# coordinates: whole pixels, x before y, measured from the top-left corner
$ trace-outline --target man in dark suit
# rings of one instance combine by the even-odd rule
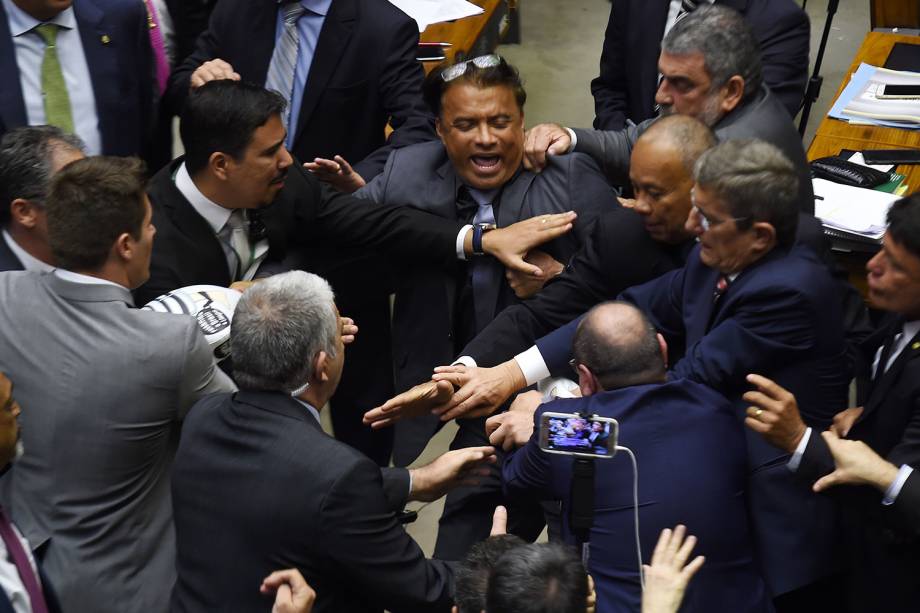
[[[450,611],[453,593],[453,568],[446,563],[427,559],[399,523],[395,513],[408,500],[434,501],[459,482],[468,482],[495,456],[490,446],[449,452],[422,469],[383,468],[321,431],[318,410],[328,402],[340,380],[345,357],[340,321],[330,286],[317,276],[297,270],[273,276],[245,291],[237,307],[231,329],[236,376],[242,391],[232,395],[215,395],[198,405],[185,423],[172,477],[177,545],[178,578],[172,597],[174,611],[227,610],[269,610],[271,600],[258,596],[253,587],[276,567],[297,567],[317,593],[315,613],[347,611]]]
[[[824,489],[837,482],[853,484],[831,492],[840,500],[844,522],[844,541],[848,549],[849,601],[852,612],[877,608],[887,611],[912,611],[920,600],[916,578],[920,568],[920,523],[911,502],[916,499],[914,468],[920,467],[918,428],[920,424],[920,241],[920,194],[897,201],[888,212],[888,227],[881,251],[867,264],[869,297],[873,305],[891,314],[876,343],[866,348],[874,354],[868,397],[863,406],[844,410],[835,416],[832,431],[821,436],[800,415],[798,404],[805,405],[801,392],[762,377],[751,377],[758,390],[744,396],[749,403],[747,424],[772,444],[793,455],[789,465],[810,484],[817,480],[816,489]],[[871,478],[849,479],[845,449],[855,446],[850,441],[861,441],[886,460]],[[837,441],[838,436],[851,440]]]
[[[4,75],[4,86],[0,91],[0,135],[17,126],[51,124],[78,135],[86,145],[87,154],[125,155],[146,155],[153,120],[152,57],[148,36],[147,15],[143,3],[114,0],[81,0],[72,6],[69,0],[6,0],[0,4],[0,74]],[[20,74],[21,66],[28,66],[28,74]],[[42,82],[51,83],[43,90]]]
[[[600,75],[591,82],[591,90],[595,100],[595,128],[605,130],[622,130],[628,121],[637,124],[656,115],[656,93],[659,75],[657,63],[661,48],[660,42],[675,23],[688,15],[680,0],[613,0],[600,60]],[[715,0],[715,2],[736,9],[750,25],[760,49],[764,82],[792,117],[796,116],[801,105],[808,77],[810,30],[808,15],[792,0]],[[699,0],[685,5],[704,6],[714,0]]]
[[[187,154],[161,170],[152,181],[148,192],[154,207],[154,221],[159,230],[151,265],[151,279],[134,294],[140,304],[175,288],[202,283],[225,286],[279,270],[288,256],[299,256],[303,267],[316,266],[310,256],[318,250],[326,261],[337,262],[346,247],[376,248],[449,266],[473,252],[472,231],[463,224],[408,207],[375,204],[323,189],[317,179],[294,162],[284,145],[285,132],[279,116],[285,104],[279,95],[252,84],[220,79],[196,89],[185,104],[180,129]],[[540,270],[520,258],[536,244],[523,236],[551,239],[565,231],[575,215],[547,216],[484,233],[480,239],[482,252],[497,253],[506,264],[530,272]],[[388,462],[389,449],[366,444],[364,429],[348,434],[351,421],[360,429],[360,414],[380,400],[368,400],[357,381],[337,406],[344,415],[336,420],[337,436],[358,446],[382,465]],[[378,374],[391,384],[392,373],[378,355],[366,370],[355,369],[352,376],[362,379]],[[504,256],[510,246],[518,254],[510,259]],[[316,248],[305,256],[303,252],[307,246]]]
[[[699,552],[707,561],[687,591],[682,611],[772,612],[765,584],[755,561],[744,500],[746,485],[744,433],[732,405],[722,396],[705,385],[686,379],[666,380],[667,345],[639,309],[627,303],[605,303],[594,308],[580,324],[573,349],[582,399],[559,399],[540,406],[535,415],[518,407],[489,421],[496,444],[525,446],[508,457],[503,469],[506,490],[512,496],[563,500],[563,533],[568,542],[576,540],[571,526],[573,458],[542,452],[538,429],[545,411],[615,418],[620,424],[616,444],[632,449],[639,466],[638,510],[644,561],[649,559],[658,533],[664,528],[682,522],[699,538]],[[635,548],[626,545],[634,538],[633,514],[632,465],[622,451],[610,460],[595,459],[594,524],[590,536],[590,575],[595,579],[599,611],[640,610],[641,590]]]
[[[728,7],[716,5],[700,7],[675,24],[664,38],[658,64],[662,77],[655,99],[661,108],[661,115],[686,114],[697,118],[713,128],[720,140],[757,138],[776,145],[795,165],[799,178],[798,204],[801,211],[814,213],[814,199],[809,169],[800,137],[789,115],[763,82],[761,61],[756,39],[750,26],[738,12]],[[546,157],[574,151],[586,153],[596,159],[613,185],[627,186],[630,151],[638,136],[654,119],[616,131],[578,129],[572,130],[553,124],[541,124],[530,130],[525,145],[525,157],[536,169],[545,165]]]
[[[52,126],[30,126],[17,128],[5,134],[0,141],[0,228],[2,232],[0,243],[0,271],[15,270],[26,270],[38,272],[50,272],[53,268],[53,259],[48,239],[44,203],[52,176],[66,164],[83,157],[83,144],[78,138]]]

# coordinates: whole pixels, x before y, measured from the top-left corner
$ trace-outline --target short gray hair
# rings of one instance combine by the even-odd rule
[[[662,41],[662,51],[669,54],[682,56],[699,53],[703,56],[705,69],[712,81],[712,90],[722,87],[736,74],[744,79],[743,99],[747,100],[756,95],[763,81],[759,45],[750,26],[735,9],[719,5],[707,5],[698,8],[675,24]]]
[[[241,389],[257,391],[281,391],[290,393],[304,386],[313,375],[313,361],[319,352],[324,351],[332,358],[336,355],[338,324],[334,308],[334,297],[330,285],[319,276],[301,271],[292,271],[270,277],[255,284],[245,291],[235,310],[231,326],[231,351],[235,379]]]
[[[65,132],[58,127],[46,125],[20,127],[7,132],[0,141],[0,226],[6,226],[10,220],[10,205],[14,199],[25,199],[42,206],[47,197],[51,180],[52,154],[59,149],[83,152],[85,147],[79,137]]]
[[[739,229],[744,230],[759,221],[770,223],[775,228],[778,245],[789,248],[795,241],[798,222],[798,209],[797,198],[799,181],[794,164],[775,145],[756,139],[726,141],[703,153],[697,162],[694,174],[695,183],[714,193],[728,208],[732,216],[744,220],[736,222]]]

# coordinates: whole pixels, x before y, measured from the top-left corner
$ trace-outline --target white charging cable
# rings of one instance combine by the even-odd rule
[[[635,539],[638,567],[641,587],[644,592],[645,586],[645,581],[642,558],[639,524],[638,499],[638,471],[636,458],[632,450],[626,447],[617,445],[614,449],[627,453],[631,460],[633,471],[633,507],[634,517]]]

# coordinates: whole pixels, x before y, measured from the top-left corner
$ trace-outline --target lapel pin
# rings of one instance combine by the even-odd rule
[[[920,342],[914,342],[911,347],[915,350],[920,349]]]
[[[107,34],[103,34],[100,39],[102,43],[102,44],[107,45],[111,42],[111,38]]]

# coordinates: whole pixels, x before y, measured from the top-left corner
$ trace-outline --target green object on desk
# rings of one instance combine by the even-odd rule
[[[889,172],[889,181],[873,188],[874,190],[889,193],[895,193],[905,179],[905,175],[894,172]]]

